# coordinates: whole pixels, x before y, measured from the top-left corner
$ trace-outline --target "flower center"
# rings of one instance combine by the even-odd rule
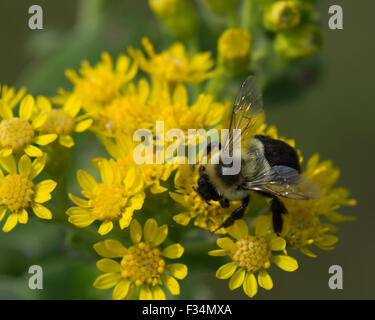
[[[18,118],[14,118],[10,120],[2,120],[0,124],[0,143],[1,147],[6,148],[10,148],[15,151],[19,151],[23,149],[32,142],[34,135],[34,131],[32,127],[28,121]]]
[[[262,268],[268,268],[270,265],[269,259],[271,252],[265,239],[259,237],[251,236],[247,237],[236,242],[236,247],[233,256],[233,260],[237,262],[239,266],[249,271],[255,272]]]
[[[127,201],[127,197],[123,193],[123,192],[119,187],[113,186],[110,187],[100,186],[94,199],[92,199],[92,205],[93,209],[92,213],[95,218],[99,220],[113,220],[119,218],[122,212],[122,210],[125,206]]]
[[[314,239],[319,232],[319,228],[320,224],[319,218],[312,214],[304,212],[298,211],[295,214],[292,210],[291,213],[287,220],[289,226],[288,231],[285,237],[288,242],[293,245],[302,246]]]
[[[0,188],[0,200],[1,204],[6,206],[12,211],[17,211],[20,209],[26,208],[30,206],[34,193],[34,184],[28,178],[23,175],[19,174],[10,174],[5,177],[2,181]]]
[[[49,111],[47,120],[46,121],[41,130],[47,133],[55,133],[59,135],[67,135],[71,133],[73,131],[75,123],[74,119],[70,116],[60,109],[55,109],[57,110],[53,110]]]
[[[122,276],[131,280],[138,286],[145,284],[150,284],[155,285],[160,282],[160,275],[164,273],[165,267],[165,262],[161,255],[160,250],[156,248],[152,248],[149,244],[142,242],[137,245],[138,246],[133,246],[128,249],[127,254],[122,258],[121,265],[123,269]]]

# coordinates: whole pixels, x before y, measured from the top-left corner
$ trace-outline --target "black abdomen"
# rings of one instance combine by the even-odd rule
[[[284,142],[280,140],[273,139],[269,137],[262,135],[257,135],[254,137],[263,143],[264,149],[264,154],[271,167],[274,166],[285,166],[290,167],[297,170],[300,174],[301,170],[297,153],[291,146]]]

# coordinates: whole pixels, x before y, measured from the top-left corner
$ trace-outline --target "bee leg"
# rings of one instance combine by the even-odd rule
[[[216,231],[222,228],[226,228],[230,226],[237,220],[242,218],[248,206],[249,202],[250,196],[247,196],[247,197],[243,199],[242,204],[239,208],[235,209],[225,221],[212,233],[216,233]]]
[[[220,204],[222,208],[228,208],[230,205],[229,200],[225,198],[223,198],[220,200]]]
[[[206,148],[206,154],[204,155],[209,155],[211,153],[212,149],[215,149],[213,148],[218,147],[219,150],[221,150],[221,143],[219,142],[212,142],[208,144]]]
[[[273,224],[274,232],[279,235],[281,232],[283,224],[282,216],[281,215],[287,212],[287,211],[284,205],[279,198],[275,197],[272,197],[271,207],[272,215],[272,220]]]

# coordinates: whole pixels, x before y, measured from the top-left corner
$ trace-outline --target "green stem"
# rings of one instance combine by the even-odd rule
[[[246,30],[251,31],[252,27],[253,9],[253,0],[245,0],[242,2],[241,15],[241,19],[240,24],[242,29]]]
[[[95,33],[100,27],[102,23],[103,19],[103,0],[80,0],[79,5],[77,23],[77,32],[80,34],[84,34]]]

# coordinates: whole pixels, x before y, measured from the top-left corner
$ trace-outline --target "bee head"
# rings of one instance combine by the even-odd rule
[[[202,198],[203,199],[208,202],[209,200],[219,201],[221,198],[212,184],[209,179],[209,177],[206,172],[206,168],[204,166],[200,166],[199,169],[199,174],[198,183],[197,181],[198,186],[197,188],[193,188]]]

